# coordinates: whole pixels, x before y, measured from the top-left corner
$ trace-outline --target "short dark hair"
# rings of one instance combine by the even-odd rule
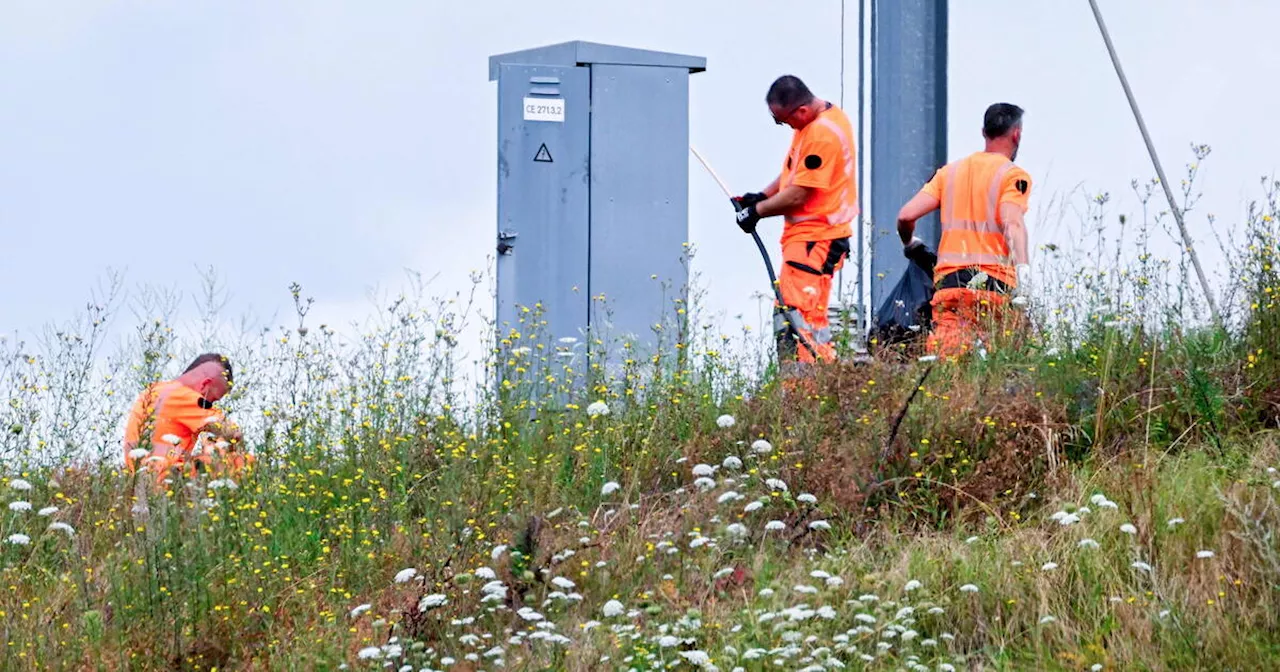
[[[218,353],[205,353],[196,357],[184,371],[183,373],[187,373],[204,364],[210,362],[216,362],[220,364],[226,373],[226,379],[228,384],[233,383],[233,371],[231,363],[227,357]]]
[[[1024,111],[1021,107],[1010,103],[995,103],[988,107],[984,115],[983,128],[983,134],[985,138],[994,139],[1005,135],[1021,123]]]
[[[770,87],[766,95],[766,104],[775,105],[784,109],[788,109],[811,103],[814,99],[814,95],[806,85],[799,78],[792,75],[783,75],[775,80]]]

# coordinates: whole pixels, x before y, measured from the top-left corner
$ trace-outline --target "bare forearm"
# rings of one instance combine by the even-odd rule
[[[776,176],[763,191],[766,197],[771,197],[777,194],[779,190],[779,180]]]
[[[897,220],[897,227],[901,242],[905,245],[910,243],[914,235],[915,224],[917,220],[936,209],[939,204],[938,199],[923,191],[922,191],[917,194],[900,209]]]
[[[1001,215],[1005,223],[1006,237],[1012,259],[1015,266],[1029,264],[1028,237],[1023,214],[1020,208],[1006,204],[1002,209]]]
[[[756,206],[758,215],[763,218],[787,213],[801,206],[807,198],[808,192],[807,188],[792,185],[778,192]]]

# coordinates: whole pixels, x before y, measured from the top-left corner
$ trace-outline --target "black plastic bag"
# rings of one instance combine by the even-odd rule
[[[875,316],[870,336],[881,347],[910,342],[927,333],[931,328],[931,302],[934,293],[933,270],[936,263],[936,254],[922,245],[909,257],[911,262],[898,282],[886,296]]]

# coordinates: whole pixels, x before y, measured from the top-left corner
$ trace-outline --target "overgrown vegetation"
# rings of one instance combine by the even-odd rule
[[[710,327],[678,331],[661,353],[644,353],[620,343],[547,341],[536,309],[503,337],[474,399],[459,393],[458,345],[474,296],[426,302],[411,294],[389,303],[355,339],[308,320],[309,300],[294,286],[297,323],[227,341],[185,342],[173,333],[174,303],[163,295],[146,295],[133,336],[119,352],[107,353],[106,323],[121,301],[109,288],[80,321],[58,328],[40,345],[6,342],[0,360],[0,459],[0,620],[2,669],[561,669],[1103,669],[1264,668],[1280,651],[1280,434],[1279,182],[1263,182],[1263,198],[1250,209],[1219,301],[1228,310],[1224,326],[1207,325],[1181,259],[1157,260],[1147,245],[1167,217],[1143,214],[1133,241],[1125,223],[1107,227],[1106,196],[1088,199],[1086,249],[1042,251],[1044,278],[1060,278],[1033,308],[1035,330],[961,362],[921,362],[913,352],[885,351],[870,363],[843,362],[798,385],[770,379],[754,333],[731,339]],[[224,404],[246,428],[258,465],[235,479],[199,477],[151,497],[147,519],[133,515],[134,476],[121,472],[119,419],[137,391],[208,347],[230,354],[240,382]],[[892,444],[888,428],[928,366],[933,366]],[[613,352],[616,368],[582,356],[584,350]],[[1135,185],[1145,211],[1152,191]],[[218,333],[211,309],[203,333]]]

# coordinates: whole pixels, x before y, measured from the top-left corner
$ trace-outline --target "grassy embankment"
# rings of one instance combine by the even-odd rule
[[[747,382],[748,361],[727,361],[715,329],[692,332],[669,355],[593,381],[585,398],[525,401],[532,370],[565,362],[545,349],[521,350],[538,325],[508,342],[503,356],[519,368],[503,394],[484,398],[469,411],[447,391],[464,299],[424,306],[395,302],[353,343],[306,319],[307,303],[297,291],[299,323],[230,346],[241,384],[226,403],[247,424],[259,467],[237,478],[174,483],[170,494],[153,497],[145,524],[131,515],[132,478],[120,472],[115,421],[144,381],[168,375],[205,344],[178,342],[164,318],[141,322],[128,347],[107,356],[99,334],[109,308],[97,307],[34,354],[10,342],[0,372],[4,387],[0,528],[0,669],[402,669],[655,669],[675,666],[732,669],[1264,669],[1280,656],[1280,434],[1280,319],[1276,203],[1270,197],[1241,228],[1250,236],[1233,257],[1233,284],[1222,293],[1228,327],[1186,327],[1192,306],[1177,259],[1162,263],[1143,253],[1147,221],[1106,273],[1082,267],[1034,312],[1038,329],[1021,343],[991,343],[988,357],[938,363],[884,459],[880,455],[891,419],[926,365],[909,353],[885,353],[871,366],[842,365],[820,373],[805,396]]]

